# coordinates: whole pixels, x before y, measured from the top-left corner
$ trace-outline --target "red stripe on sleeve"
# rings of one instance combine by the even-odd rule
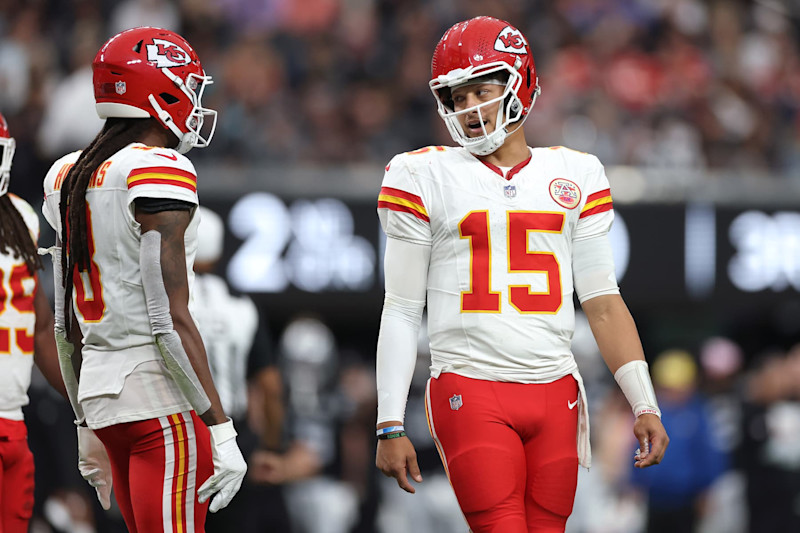
[[[174,175],[186,178],[196,182],[196,175],[190,172],[173,167],[146,167],[142,168],[138,168],[133,170],[129,173],[128,178],[143,174],[149,174],[153,173]]]
[[[585,203],[590,203],[594,201],[605,197],[610,196],[610,189],[606,189],[594,193],[589,195],[587,198]]]
[[[608,202],[582,212],[579,217],[581,219],[591,215],[600,213],[612,210],[613,206],[613,202]]]
[[[425,206],[420,197],[399,189],[388,187],[382,187],[380,194],[385,195],[393,196],[407,200],[420,205]]]
[[[192,191],[196,193],[196,186],[183,182],[176,180],[153,178],[148,178],[144,179],[141,179],[129,185],[129,189],[137,186],[151,184],[159,184],[182,187]]]
[[[429,217],[418,211],[410,207],[389,202],[383,201],[378,201],[378,208],[384,208],[399,212],[409,213],[422,220],[429,223],[430,222]]]

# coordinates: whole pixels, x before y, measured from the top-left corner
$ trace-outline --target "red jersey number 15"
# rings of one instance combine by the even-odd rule
[[[554,314],[560,309],[562,302],[560,266],[554,253],[528,250],[528,232],[562,233],[564,221],[564,213],[520,211],[507,211],[506,237],[508,244],[508,271],[514,273],[544,273],[547,277],[547,290],[543,292],[532,292],[530,285],[508,285],[510,304],[521,313]],[[470,290],[461,292],[461,312],[499,313],[501,309],[501,292],[491,290],[491,238],[488,211],[471,211],[459,223],[460,237],[470,241]]]

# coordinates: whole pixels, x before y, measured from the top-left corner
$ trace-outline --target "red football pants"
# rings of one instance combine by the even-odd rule
[[[119,424],[96,430],[96,434],[106,447],[112,467],[113,491],[127,527],[131,533],[149,533],[153,532],[180,533],[203,532],[208,505],[197,503],[197,490],[213,473],[209,431],[193,411],[137,422]]]
[[[28,529],[28,524],[32,515],[34,499],[34,465],[33,456],[29,448],[26,436],[27,432],[24,422],[0,419],[0,533],[26,533]]]
[[[577,481],[578,459],[577,455],[578,385],[571,375],[548,384],[525,384],[496,382],[466,378],[452,373],[446,373],[429,380],[426,395],[429,427],[462,511],[473,533],[498,532],[504,533],[563,532],[573,505]]]

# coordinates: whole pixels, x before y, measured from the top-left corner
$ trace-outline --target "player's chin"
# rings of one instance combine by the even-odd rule
[[[468,138],[473,139],[484,137],[486,133],[487,134],[491,134],[494,128],[487,125],[485,129],[485,134],[483,129],[479,128],[465,128],[465,134]]]

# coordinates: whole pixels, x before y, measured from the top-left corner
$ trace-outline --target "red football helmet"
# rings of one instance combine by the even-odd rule
[[[210,143],[216,124],[216,111],[202,107],[201,100],[205,87],[212,83],[211,76],[206,76],[196,53],[186,40],[172,31],[149,27],[138,27],[121,32],[105,43],[97,54],[93,62],[93,81],[97,113],[102,118],[116,117],[131,118],[155,117],[179,138],[178,152],[186,153],[193,147],[205,147]],[[207,138],[200,134],[206,116],[213,120]]]
[[[502,145],[507,135],[507,126],[518,121],[524,121],[540,92],[534,61],[528,44],[521,32],[506,22],[484,15],[454,25],[443,35],[435,50],[432,61],[432,78],[429,85],[437,101],[439,114],[445,122],[454,140],[476,155],[488,155]],[[506,86],[502,96],[461,111],[456,112],[450,99],[451,89],[478,82],[498,83]],[[502,101],[498,111],[495,130],[488,134],[485,128],[482,136],[471,138],[466,135],[458,119],[460,116]]]
[[[3,115],[0,113],[0,146],[2,150],[0,162],[0,197],[7,193],[10,180],[10,171],[15,151],[15,140],[10,135],[7,123]]]

